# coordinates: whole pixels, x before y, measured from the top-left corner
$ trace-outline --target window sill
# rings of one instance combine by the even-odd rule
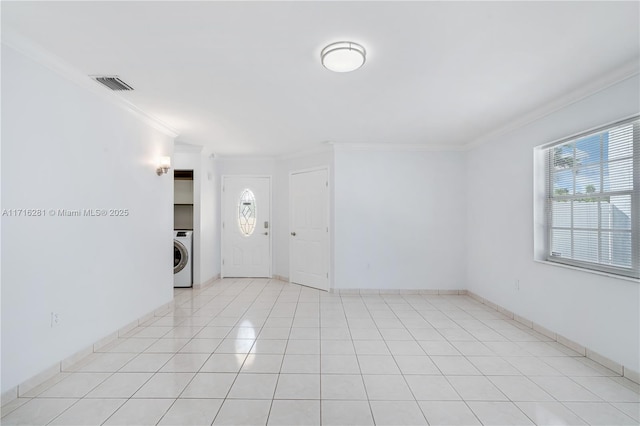
[[[558,267],[574,270],[597,275],[604,276],[615,279],[623,280],[633,282],[638,284],[640,283],[640,279],[604,272],[587,269],[555,262],[550,262],[552,261],[534,259],[535,262]]]

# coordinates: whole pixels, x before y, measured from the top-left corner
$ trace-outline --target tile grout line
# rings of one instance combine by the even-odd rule
[[[523,372],[515,366],[514,367],[523,374],[521,376],[526,378],[537,386],[550,396],[554,401],[554,402],[558,403],[565,408],[582,420],[588,423],[586,419],[585,419],[565,404],[568,401],[561,401],[541,387],[531,380],[528,375]],[[532,357],[534,357],[546,365],[547,365],[557,371],[562,375],[557,377],[563,377],[568,379],[582,388],[589,392],[593,394],[589,389],[587,389],[579,383],[574,380],[574,377],[583,377],[581,376],[570,376],[550,365],[544,360],[545,356],[532,354]],[[495,311],[496,311],[501,315],[507,319],[505,320],[510,320],[518,322],[526,327],[526,325],[519,321],[517,321],[504,312],[503,313],[504,308],[502,308],[497,304]],[[484,301],[480,301],[473,297],[473,293],[467,296],[471,297],[470,298],[475,300],[485,306],[490,308],[492,307],[484,303]],[[596,395],[599,399],[615,408],[618,411],[626,415],[623,411],[616,407],[612,404],[602,400],[598,395]],[[529,334],[529,329],[530,331],[540,333],[535,330],[533,326],[531,328],[527,327],[527,329],[523,329],[522,331]],[[581,355],[575,351],[579,356],[575,357],[569,355],[568,358],[586,358],[586,356]],[[506,337],[510,341],[521,347],[521,345],[516,341],[511,340],[508,336],[502,336]],[[522,411],[515,401],[514,402],[509,399],[516,406]],[[563,344],[556,339],[551,341]],[[574,350],[566,345],[562,345],[569,349]],[[494,330],[498,333],[502,335],[499,330]],[[607,376],[593,376],[596,377],[609,377]],[[605,368],[607,367],[601,364],[598,364]],[[542,335],[548,338],[550,336]],[[524,416],[527,414],[523,412]],[[523,402],[522,400],[517,402]],[[614,376],[617,377],[622,377],[620,376]],[[523,347],[522,349],[526,351]],[[555,377],[554,375],[550,377]],[[546,342],[547,341],[541,341]]]
[[[376,421],[371,404],[371,401],[369,397],[369,393],[367,389],[366,385],[364,381],[364,375],[362,374],[362,370],[360,364],[360,360],[358,359],[357,354],[355,354],[357,365],[358,363],[358,368],[360,372],[360,378],[365,394],[367,402],[371,416],[374,426],[376,425]],[[349,334],[351,338],[352,343],[354,347],[354,353],[355,351],[355,344],[353,344],[353,338],[346,314],[344,314],[347,322],[347,329],[349,330]],[[344,305],[344,299],[341,294],[339,297],[342,308],[343,313],[345,312]],[[366,312],[369,312],[368,307]],[[360,296],[359,299],[363,299]],[[376,327],[377,330],[377,324]]]
[[[450,382],[446,375],[442,371],[438,365],[433,361],[431,357],[423,347],[423,350],[428,359],[432,362],[435,367],[440,373],[440,374],[453,390],[459,397],[461,402],[465,404],[470,413],[478,420],[479,424],[482,424],[476,412],[469,406],[467,402],[462,396],[459,392]],[[424,416],[428,423],[427,416],[418,401],[418,405]],[[441,335],[445,341],[449,342],[438,330],[435,326],[433,329]],[[419,311],[416,310],[420,316],[424,318],[424,319],[428,323],[433,327],[433,325],[425,318],[422,315]],[[415,395],[409,386],[411,392],[415,399]],[[428,300],[425,301],[428,303]],[[439,309],[435,309],[439,311]],[[413,338],[414,337],[412,333]],[[405,380],[406,382],[406,377]]]
[[[436,364],[426,350],[423,349],[425,353],[425,354],[433,364],[438,370],[442,376],[453,390],[456,394],[469,410],[470,413],[477,419],[480,424],[482,424],[482,422],[478,416],[478,414],[476,413],[462,396],[458,390],[451,382],[447,376],[443,373],[441,368]],[[434,331],[435,329],[442,337],[447,342],[451,343],[438,329],[434,327]],[[426,420],[427,416],[427,415],[422,408],[421,406],[420,409],[423,413],[423,414]],[[426,318],[423,319],[433,326]],[[439,309],[436,309],[440,312],[443,312]],[[418,313],[421,317],[422,316],[419,311]],[[418,406],[420,406],[420,403],[418,403]],[[411,390],[411,387],[408,388]],[[414,396],[415,398],[415,394],[413,394]],[[428,423],[429,419],[427,419]],[[447,316],[446,314],[443,315]],[[458,350],[458,348],[455,349]],[[405,380],[406,382],[406,377]]]
[[[171,360],[178,353],[180,349],[179,349],[175,352],[174,352],[172,357],[171,357],[156,370],[143,385],[140,386],[130,397],[126,399],[126,401],[106,418],[102,424],[103,425],[108,422],[110,418],[111,418],[128,402],[133,399],[134,395],[155,377]],[[161,416],[156,424],[160,422],[175,403],[178,399],[176,398],[173,403],[169,406]],[[161,318],[165,318],[171,315],[172,312],[176,312],[173,310]],[[195,296],[192,294],[189,300],[192,300]],[[186,319],[181,322],[183,323],[186,322]],[[188,301],[183,302],[188,304]]]
[[[557,398],[550,394],[544,389],[531,380],[528,375],[527,375],[521,371],[521,377],[525,378],[531,382],[552,398],[554,402],[558,403],[570,412],[572,413],[582,420],[589,423],[577,413],[565,405],[565,402],[558,400]],[[523,416],[524,415],[535,423],[518,405],[517,402],[528,402],[526,401],[512,401],[502,390],[498,388],[499,391],[504,394],[505,397],[522,412]],[[568,379],[575,383],[587,391],[593,393],[585,388],[579,383],[574,380],[574,377],[563,374],[560,370],[557,371],[562,375],[557,377],[563,377]],[[510,376],[495,375],[487,376],[480,371],[483,377],[486,377],[493,385],[497,387],[490,377],[512,377]],[[532,354],[531,356],[541,360],[539,361],[548,365],[544,360],[545,356]],[[627,415],[612,404],[606,401],[602,401],[602,399],[598,396],[593,394],[601,400],[601,402],[606,403],[611,406],[615,408],[623,414]],[[508,336],[504,336],[511,342],[519,346],[518,341],[514,341],[510,340]],[[509,320],[511,319],[508,316],[501,312],[499,313],[504,316]],[[545,401],[528,401],[533,402],[539,403]],[[467,355],[460,353],[463,357],[467,358]],[[592,376],[595,377],[609,377],[607,376]],[[574,358],[574,357],[567,355],[568,358]],[[528,333],[528,330],[523,330],[523,331]],[[459,323],[458,325],[465,329]],[[456,323],[455,319],[451,319]],[[546,341],[542,341],[540,342],[546,343]],[[499,330],[494,330],[499,333]],[[549,366],[552,368],[556,369],[552,366]],[[550,377],[555,377],[557,376],[548,376]],[[583,358],[581,357],[575,357],[578,358]],[[583,377],[581,376],[575,376],[578,377]],[[589,377],[588,375],[584,377]],[[467,402],[466,400],[463,401]]]
[[[403,381],[407,387],[407,388],[413,397],[415,402],[423,417],[428,424],[428,420],[425,415],[416,399],[414,394],[396,360],[387,342],[387,340],[381,332],[379,327],[377,323],[374,319],[374,322],[378,331],[381,335],[384,343],[398,370],[403,377]],[[386,300],[388,299],[383,296],[385,295],[380,295],[387,307],[394,315],[398,321],[402,322],[399,318],[396,313]],[[365,302],[365,305],[370,315],[374,318],[369,309]],[[414,336],[407,330],[413,339]]]
[[[544,330],[556,337],[547,336],[554,341],[567,348],[579,353],[584,352],[580,357],[588,359],[606,368],[615,372],[601,361],[618,366],[622,369],[622,373],[617,376],[623,377],[637,384],[636,377],[640,377],[640,372],[629,369],[634,379],[628,377],[625,373],[626,367],[601,355],[596,352],[569,339],[557,333],[554,333],[534,322],[518,315],[501,306],[496,304],[481,296],[471,291],[467,291],[467,295],[479,303],[501,313],[511,319],[521,324],[528,329],[539,332],[535,329]],[[601,360],[593,358],[590,354]],[[577,348],[572,348],[573,344]],[[579,347],[580,351],[577,350]]]
[[[593,404],[601,404],[608,407],[626,418],[632,418],[620,408],[616,405],[619,400],[622,404],[622,399],[626,397],[625,393],[620,394],[620,398],[613,396],[608,400],[598,394],[594,393],[599,389],[592,391],[592,387],[587,387],[581,383],[581,378],[585,378],[587,384],[591,383],[589,378],[593,378],[593,387],[601,381],[605,384],[609,383],[613,386],[622,387],[620,392],[622,392],[622,388],[627,389],[637,394],[637,390],[620,381],[614,379],[622,376],[613,376],[607,375],[605,371],[600,369],[607,369],[599,364],[594,362],[593,366],[589,363],[579,361],[584,358],[583,356],[572,356],[571,352],[566,352],[554,354],[551,349],[558,351],[559,349],[549,343],[553,342],[549,336],[534,329],[529,328],[524,324],[518,322],[501,312],[496,313],[495,320],[490,316],[486,316],[493,312],[488,305],[483,304],[472,297],[465,298],[449,296],[421,295],[414,295],[419,297],[419,301],[404,295],[375,295],[378,300],[369,298],[362,295],[337,295],[339,299],[328,298],[325,305],[327,309],[322,309],[324,299],[318,294],[317,300],[318,308],[318,327],[319,338],[318,342],[319,344],[318,355],[320,366],[320,380],[322,376],[323,371],[322,366],[322,356],[339,355],[339,353],[332,350],[325,354],[323,342],[333,342],[335,337],[341,337],[334,333],[327,333],[328,339],[322,339],[322,328],[343,328],[341,320],[346,321],[346,330],[349,336],[347,340],[351,342],[351,348],[353,349],[356,362],[360,373],[361,381],[365,394],[369,408],[369,412],[374,422],[373,411],[367,388],[364,382],[364,376],[360,359],[356,350],[356,341],[352,338],[354,337],[351,326],[350,320],[357,321],[366,319],[372,321],[376,331],[380,334],[380,328],[374,318],[378,317],[372,314],[379,303],[385,307],[387,311],[383,311],[393,315],[388,322],[385,315],[378,318],[392,330],[394,330],[396,326],[398,330],[405,330],[410,337],[407,341],[419,345],[421,351],[424,355],[434,366],[436,370],[440,373],[439,376],[444,377],[446,381],[460,399],[458,400],[464,403],[466,408],[479,420],[479,417],[469,404],[469,402],[502,403],[501,402],[508,403],[515,407],[525,418],[533,420],[536,419],[529,416],[520,406],[521,403],[536,403],[534,404],[556,403],[566,411],[568,417],[569,413],[576,416],[576,420],[581,419],[588,423],[589,416],[583,417],[566,404],[574,404],[577,402],[570,400],[564,401],[549,392],[546,386],[544,387],[535,380],[538,377],[548,377],[561,379],[565,379],[580,389],[593,395],[599,401],[588,401],[584,403]],[[216,318],[233,318],[235,322],[218,342],[215,348],[208,355],[204,361],[188,382],[180,392],[176,398],[153,398],[156,399],[172,399],[172,402],[160,417],[158,421],[160,423],[184,393],[185,391],[202,370],[204,366],[211,358],[220,344],[231,336],[234,331],[238,329],[240,321],[246,317],[256,316],[257,321],[262,321],[260,324],[260,331],[244,355],[245,357],[237,372],[235,372],[235,377],[227,392],[227,396],[223,398],[218,410],[213,418],[212,423],[216,420],[220,414],[221,409],[225,401],[230,400],[228,397],[235,382],[241,373],[243,368],[252,352],[251,351],[255,349],[260,337],[260,333],[268,327],[269,321],[272,313],[274,313],[278,304],[278,300],[282,298],[281,303],[293,303],[290,296],[293,296],[293,292],[287,291],[287,287],[283,285],[277,287],[277,295],[275,295],[275,287],[273,292],[267,291],[270,280],[265,283],[260,282],[260,289],[255,293],[249,292],[252,298],[246,298],[245,290],[251,290],[252,284],[255,280],[247,282],[242,282],[243,285],[241,289],[236,291],[231,291],[232,283],[227,284],[221,288],[212,296],[208,293],[189,293],[190,297],[186,299],[183,297],[176,298],[177,302],[171,310],[163,316],[157,318],[151,324],[147,323],[153,319],[153,317],[144,322],[145,325],[140,325],[136,328],[153,328],[155,323],[163,321],[163,318],[168,318],[172,316],[176,310],[185,317],[179,316],[172,318],[183,318],[177,323],[159,337],[140,337],[137,339],[145,339],[151,342],[147,347],[147,349],[159,341],[173,339],[182,339],[177,334],[183,331],[189,335],[190,331],[181,330],[180,324],[185,324],[189,322],[194,323],[198,323],[206,321],[206,325],[201,325],[195,326],[191,325],[187,326],[193,329],[200,327],[198,331],[190,335],[190,337],[185,339],[185,343],[181,347],[170,353],[169,358],[149,376],[149,378],[137,388],[129,398],[122,398],[126,400],[117,407],[114,410],[104,421],[105,423],[126,404],[130,399],[136,399],[132,397],[141,389],[167,365],[173,359],[179,355],[198,354],[202,352],[179,352],[189,344],[197,340],[196,336],[214,322]],[[431,326],[432,329],[449,345],[456,350],[460,357],[472,366],[477,373],[470,376],[481,377],[493,386],[506,400],[502,401],[498,401],[494,399],[464,400],[458,391],[454,386],[449,379],[461,375],[455,374],[445,375],[439,366],[433,360],[426,349],[420,344],[416,334],[420,331],[420,324],[413,321],[419,317],[414,317],[414,313],[418,315],[421,319]],[[124,352],[124,354],[134,355],[115,370],[107,371],[98,371],[102,367],[97,367],[95,371],[71,371],[61,380],[52,384],[48,387],[36,394],[35,398],[26,398],[30,400],[44,400],[67,399],[65,396],[55,397],[40,397],[41,394],[45,392],[51,387],[65,379],[73,375],[84,374],[108,373],[102,380],[86,392],[69,406],[48,421],[51,423],[78,404],[83,399],[91,400],[96,398],[87,398],[88,395],[113,377],[119,373],[125,374],[129,372],[120,371],[127,365],[135,360],[139,356],[145,353],[146,348],[138,352],[133,352],[134,349],[130,349],[132,352]],[[508,395],[493,381],[500,377],[516,377],[530,384],[542,392],[550,398],[549,401],[539,401],[535,396],[531,396],[523,398],[517,397],[515,401]],[[454,334],[448,338],[440,332],[448,328],[447,326],[438,328],[431,323],[427,318],[432,316],[424,315],[432,310],[423,311],[423,302],[433,307],[433,312],[436,312],[451,321],[451,325],[455,325],[454,329],[459,329],[469,334],[472,339],[467,341],[479,343],[483,346],[479,348],[485,348],[493,355],[484,354],[474,355],[476,351],[473,345],[465,346],[467,340],[458,340],[458,337],[465,337]],[[280,363],[280,367],[271,399],[267,416],[265,422],[269,421],[276,398],[275,397],[282,372],[287,349],[291,341],[296,315],[301,308],[299,304],[303,302],[303,293],[298,287],[296,295],[295,307],[292,314],[289,315],[287,310],[278,313],[283,315],[271,319],[290,319],[288,334]],[[409,348],[401,345],[398,347],[394,346],[394,352],[391,349],[390,343],[395,342],[394,338],[399,336],[391,335],[391,340],[386,339],[384,336],[380,335],[381,340],[399,372],[398,375],[402,375],[404,383],[413,398],[406,401],[412,401],[417,404],[424,418],[428,422],[427,415],[420,405],[420,400],[416,399],[416,395],[406,379],[412,374],[406,374],[400,367],[399,360],[396,358],[404,355],[401,355],[406,352],[409,353]],[[506,352],[497,352],[492,346],[487,346],[486,341],[474,334],[480,330],[484,330],[484,326],[488,330],[490,330],[506,340],[503,341],[513,345],[513,349],[517,348],[527,354],[527,356],[512,355],[508,356],[502,354]],[[470,360],[483,357],[494,357],[510,365],[519,374],[513,375],[507,373],[503,374],[489,374],[482,370]],[[535,361],[551,369],[559,375],[554,375],[549,376],[547,375],[540,376],[534,373],[536,372],[528,367],[521,371],[522,366],[518,367],[510,362],[519,358],[528,359],[530,358]],[[97,355],[104,354],[121,354],[121,352],[110,352],[120,345],[125,344],[128,339],[135,339],[137,334],[144,330],[139,330],[136,334],[130,335],[126,334],[115,339],[122,339],[122,341],[105,352],[96,353]],[[236,314],[225,317],[224,313],[232,304],[234,308],[243,309],[241,314],[237,315]],[[320,408],[320,420],[322,423],[322,402],[325,401],[322,397],[322,379],[320,381],[320,394],[319,398]],[[226,299],[219,299],[226,302],[224,306],[213,304],[209,306],[218,296],[222,296]],[[259,308],[270,306],[269,312],[263,320],[261,314],[257,312],[265,310]],[[323,320],[323,311],[329,321],[327,324],[329,327],[323,327],[322,318]],[[568,370],[565,368],[555,367],[555,365],[561,366],[565,365],[572,366],[575,359],[575,367]],[[505,331],[512,329],[502,327],[501,324],[511,327],[515,327],[512,334]],[[429,303],[431,297],[439,297],[438,303]],[[260,299],[264,294],[268,294],[268,298],[264,301]],[[463,312],[469,316],[469,319],[459,315]],[[157,331],[149,330],[146,334],[152,335]],[[483,328],[476,329],[476,321],[478,325],[482,324]],[[366,341],[378,341],[375,339],[358,339]],[[166,327],[166,325],[157,324],[155,327]],[[84,366],[90,365],[93,360],[89,360]],[[314,401],[315,399],[302,398],[301,400],[307,400]],[[193,321],[194,318],[203,318],[203,320]],[[501,350],[510,351],[510,346]],[[360,318],[366,311],[367,318],[364,317]],[[350,401],[353,399],[340,399],[343,401]],[[228,297],[224,295],[225,292],[229,292]],[[531,336],[531,340],[527,339],[527,335]],[[255,314],[251,311],[254,309],[257,310]],[[510,325],[511,321],[518,324]],[[12,412],[21,407],[17,406]],[[259,353],[252,353],[257,357]],[[204,296],[205,299],[200,299],[200,296]],[[121,399],[119,398],[105,398],[108,399]],[[207,399],[220,399],[218,398],[204,398]],[[391,319],[398,322],[394,324]],[[265,339],[267,342],[273,338]],[[336,373],[336,375],[344,375],[341,373]],[[436,399],[427,401],[440,401]],[[191,310],[187,305],[191,304]],[[591,372],[596,375],[587,374]],[[466,303],[467,300],[473,303]],[[273,337],[278,337],[274,333]],[[496,342],[501,342],[501,340],[496,340]],[[340,346],[335,346],[336,350]],[[338,340],[342,343],[343,339]],[[377,375],[375,372],[370,374]],[[279,324],[277,321],[273,324]],[[493,340],[489,340],[488,342],[493,342]],[[547,347],[550,347],[547,353]],[[425,376],[431,376],[430,373]],[[356,402],[361,400],[352,400]],[[206,318],[210,318],[207,322]],[[518,333],[526,333],[521,335]],[[448,340],[452,338],[456,340]],[[230,298],[227,301],[226,297]],[[311,329],[316,328],[311,326]],[[624,380],[624,375],[621,379]],[[363,311],[360,310],[362,306]],[[433,340],[435,342],[440,340]],[[368,354],[364,353],[363,356]],[[351,296],[357,296],[357,298]],[[227,311],[227,314],[231,313]],[[63,372],[58,374],[64,374]],[[508,390],[509,388],[504,388]]]
[[[180,397],[197,376],[198,373],[215,352],[216,347],[211,353],[200,367],[198,371],[197,371],[178,395],[176,399],[173,402],[162,415],[158,420],[159,421],[155,423],[158,425],[176,403]],[[189,341],[176,352],[175,352],[173,356],[167,360],[159,370],[154,373],[153,377],[161,371],[171,360],[172,359],[178,354],[180,350],[186,346],[187,344],[195,339],[195,337],[191,337]],[[236,297],[230,300],[225,307],[229,306],[238,296],[237,294]],[[189,299],[192,300],[198,295],[191,295],[193,296]],[[215,317],[215,316],[214,316],[207,324],[211,323]],[[203,330],[206,326],[206,325],[205,325],[199,332]],[[220,343],[224,340],[223,336]],[[202,306],[201,308],[196,311],[196,312],[202,309]],[[230,331],[224,336],[226,337]],[[191,317],[192,319],[193,315],[192,313]],[[182,321],[186,323],[186,320]],[[135,393],[131,396],[135,395]],[[115,412],[111,415],[115,414]],[[187,302],[184,303],[188,303],[188,300]],[[139,388],[138,391],[140,390]]]
[[[271,416],[271,412],[273,408],[273,404],[275,400],[276,395],[284,361],[286,354],[286,350],[288,346],[292,328],[293,328],[293,323],[295,318],[295,314],[297,311],[300,298],[300,290],[298,290],[298,295],[296,303],[296,307],[293,314],[291,324],[289,328],[289,332],[287,337],[283,355],[280,363],[280,367],[278,371],[278,374],[271,401],[265,424],[268,423]],[[277,303],[277,299],[270,311],[270,314]],[[282,289],[279,294],[282,294]]]
[[[242,364],[239,368],[237,373],[226,394],[221,405],[213,419],[211,425],[213,425],[220,414],[224,405],[228,399],[230,400],[229,396],[243,368],[247,358],[249,355],[251,350],[255,345],[264,327],[266,320],[266,318],[260,328],[260,332],[257,333],[253,343],[251,347],[247,353]],[[251,307],[259,297],[264,291],[264,290],[271,281],[270,279],[263,287],[253,300],[251,304],[243,313],[243,315],[247,313]],[[267,320],[274,307],[277,302],[277,296],[272,306],[267,315]],[[278,293],[278,297],[282,292],[283,286]],[[241,315],[238,321],[243,317]]]
[[[112,417],[116,414],[119,409],[127,402],[133,399],[135,400],[134,395],[141,389],[159,373],[161,372],[162,368],[168,364],[179,352],[181,348],[176,350],[176,352],[172,352],[173,356],[168,359],[157,371],[153,373],[150,377],[143,385],[139,387],[137,391],[132,394],[128,399],[103,422],[103,424],[107,422]],[[179,396],[184,392],[184,388],[180,393],[177,398],[165,398],[168,399],[174,399],[173,403],[167,408],[160,418],[156,424],[162,421],[164,417],[173,406],[179,398]],[[191,383],[198,373],[196,372],[189,382],[186,384],[185,389]],[[237,294],[236,297],[229,301],[225,307],[232,303],[232,301],[237,298]],[[194,299],[198,295],[192,295],[189,300]],[[194,313],[201,309],[201,308],[194,312],[189,316],[192,318]],[[169,316],[172,313],[170,312],[163,317]],[[185,301],[183,304],[189,303],[189,301]],[[213,351],[207,359],[208,360],[213,353]],[[214,317],[207,323],[210,323]],[[186,346],[187,342],[182,347]],[[190,341],[194,339],[195,338],[191,338]],[[186,322],[186,318],[185,320],[182,322]],[[201,365],[200,369],[203,367]],[[167,332],[165,335],[169,333]]]
[[[491,380],[490,376],[485,375],[485,373],[479,369],[469,360],[467,355],[461,351],[456,346],[456,348],[460,353],[462,357],[481,374],[477,377],[482,377],[498,390],[507,400],[513,406],[524,416],[532,422],[532,424],[535,424],[534,418],[533,420],[501,389]],[[462,397],[462,396],[446,375],[445,379],[458,395],[480,423],[482,422],[478,415],[469,404],[469,401]],[[459,327],[467,332],[469,331],[459,323],[455,318],[451,318],[450,316],[443,312],[448,317]],[[496,332],[510,341],[508,337],[503,335],[497,330],[494,331]],[[472,335],[473,338],[484,346],[486,346],[475,337]],[[470,402],[483,402],[475,400]],[[500,401],[490,401],[489,402],[502,402]],[[453,342],[446,339],[451,343]]]

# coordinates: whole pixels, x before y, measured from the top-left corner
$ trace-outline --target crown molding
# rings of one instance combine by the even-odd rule
[[[221,160],[238,160],[261,161],[285,161],[293,159],[301,158],[317,154],[330,153],[332,150],[332,146],[324,144],[323,146],[317,147],[288,154],[259,156],[238,154],[238,155],[231,154],[229,155],[220,155],[216,154],[214,158]]]
[[[66,79],[105,100],[123,109],[132,114],[138,119],[146,124],[172,138],[178,137],[178,132],[152,115],[147,113],[132,103],[114,93],[110,92],[98,84],[87,75],[83,74],[77,69],[57,56],[47,51],[39,45],[29,40],[15,32],[7,28],[3,28],[1,45],[11,48],[60,75]]]
[[[406,144],[372,143],[353,143],[331,142],[323,142],[322,146],[309,149],[288,154],[269,156],[222,155],[216,155],[216,159],[224,160],[283,161],[297,159],[319,154],[330,153],[333,151],[368,151],[391,152],[462,152],[466,149],[462,146],[431,145],[423,144]]]
[[[219,155],[215,154],[215,160],[226,161],[224,160],[233,161],[239,160],[246,161],[270,161],[274,162],[278,160],[278,156],[261,156],[241,155],[243,154],[237,155]]]
[[[608,88],[640,74],[640,62],[637,60],[633,60],[618,68],[611,72],[607,73],[579,88],[569,92],[562,96],[546,104],[523,115],[509,124],[488,133],[463,146],[464,150],[471,150],[487,143],[500,136],[511,132],[537,121],[562,109],[598,93]]]
[[[336,150],[355,151],[386,151],[415,152],[461,152],[466,150],[465,146],[451,145],[440,145],[418,144],[403,144],[381,143],[351,143],[329,142]]]

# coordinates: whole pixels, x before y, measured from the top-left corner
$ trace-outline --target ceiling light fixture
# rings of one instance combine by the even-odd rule
[[[335,72],[350,72],[356,70],[364,65],[366,58],[366,49],[361,45],[353,42],[343,41],[330,44],[323,49],[321,53],[321,60],[324,67]]]

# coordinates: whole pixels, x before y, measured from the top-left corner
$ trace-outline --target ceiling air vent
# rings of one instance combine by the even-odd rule
[[[93,79],[114,91],[130,91],[135,89],[123,81],[117,76],[91,76]]]

